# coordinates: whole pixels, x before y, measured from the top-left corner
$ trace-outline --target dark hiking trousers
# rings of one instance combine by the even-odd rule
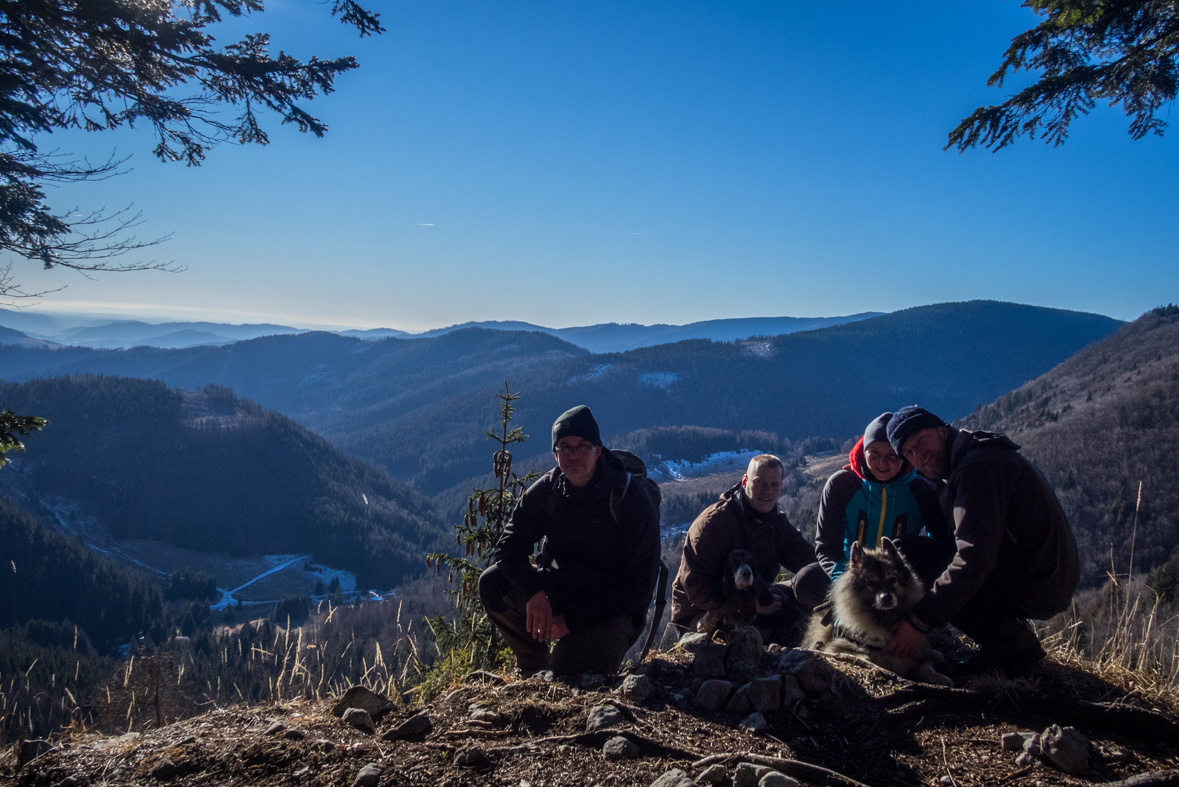
[[[480,597],[489,618],[494,624],[515,656],[520,670],[527,676],[542,670],[552,670],[556,675],[611,674],[616,672],[626,652],[637,638],[639,627],[631,614],[621,615],[584,629],[573,631],[555,642],[551,650],[548,644],[537,641],[526,630],[526,599],[523,592],[514,589],[496,565],[482,572],[479,583]]]
[[[990,657],[1000,659],[1042,651],[1037,638],[1026,624],[1027,614],[1018,604],[1012,602],[993,573],[980,589],[950,621],[953,625],[971,638]],[[919,576],[927,589],[931,587],[950,564],[956,554],[955,544],[918,536],[904,536],[897,541],[897,547]]]

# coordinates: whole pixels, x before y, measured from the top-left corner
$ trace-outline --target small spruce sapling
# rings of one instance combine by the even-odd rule
[[[457,590],[448,591],[456,605],[453,622],[440,615],[426,621],[434,634],[439,655],[439,668],[450,669],[446,665],[469,664],[471,669],[504,666],[508,655],[499,646],[495,629],[487,617],[478,596],[478,582],[481,574],[493,561],[495,547],[521,495],[538,474],[531,471],[521,478],[513,472],[510,445],[525,442],[527,437],[520,427],[510,427],[515,409],[513,403],[521,398],[520,393],[512,393],[505,381],[504,394],[497,394],[501,418],[498,431],[486,431],[487,438],[500,445],[493,455],[493,470],[497,485],[486,489],[475,489],[468,499],[468,509],[461,524],[454,524],[456,542],[464,553],[458,557],[443,553],[432,553],[427,556],[427,565],[440,573],[445,567],[450,582],[459,579]]]

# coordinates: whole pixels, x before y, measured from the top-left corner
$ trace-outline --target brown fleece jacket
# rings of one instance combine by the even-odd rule
[[[744,505],[741,485],[737,484],[722,494],[719,500],[700,514],[689,529],[684,545],[682,559],[672,590],[672,621],[685,626],[704,611],[720,609],[726,602],[721,593],[722,573],[731,552],[743,548],[753,556],[757,573],[771,583],[777,575],[780,565],[793,572],[815,561],[814,549],[790,523],[785,514],[775,511],[761,515]],[[740,614],[751,614],[753,610],[752,594],[746,594],[746,609]]]

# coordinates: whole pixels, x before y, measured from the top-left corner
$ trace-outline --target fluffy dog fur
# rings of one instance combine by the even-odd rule
[[[934,668],[934,662],[943,662],[942,655],[932,648],[924,636],[921,641],[922,650],[914,659],[884,655],[880,650],[892,641],[894,627],[925,594],[921,581],[890,539],[884,538],[879,549],[865,551],[858,542],[853,543],[846,571],[834,583],[829,595],[830,615],[818,610],[811,619],[804,644],[814,649],[834,653],[853,654],[905,677],[927,683],[952,686],[952,681]]]
[[[731,552],[727,559],[720,583],[720,595],[726,601],[721,609],[707,611],[697,623],[697,632],[710,633],[724,626],[740,622],[747,622],[728,615],[723,611],[734,609],[739,605],[737,594],[750,593],[762,607],[774,604],[775,598],[771,591],[769,582],[757,574],[754,561],[749,552],[739,549]]]

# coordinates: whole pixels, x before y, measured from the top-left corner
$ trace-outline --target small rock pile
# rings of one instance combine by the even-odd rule
[[[1089,742],[1078,730],[1070,726],[1051,725],[1039,734],[1032,732],[1011,732],[1002,736],[1002,748],[1006,751],[1020,751],[1015,763],[1021,767],[1047,765],[1069,774],[1077,774],[1088,770],[1090,765]]]
[[[769,727],[764,714],[791,711],[805,719],[806,707],[799,704],[808,695],[821,695],[828,690],[833,674],[832,668],[806,651],[772,645],[764,648],[758,630],[753,627],[741,627],[729,632],[724,643],[718,642],[704,634],[690,634],[681,639],[680,647],[693,655],[692,670],[696,678],[692,689],[694,703],[705,710],[743,716],[738,728],[760,735]]]

